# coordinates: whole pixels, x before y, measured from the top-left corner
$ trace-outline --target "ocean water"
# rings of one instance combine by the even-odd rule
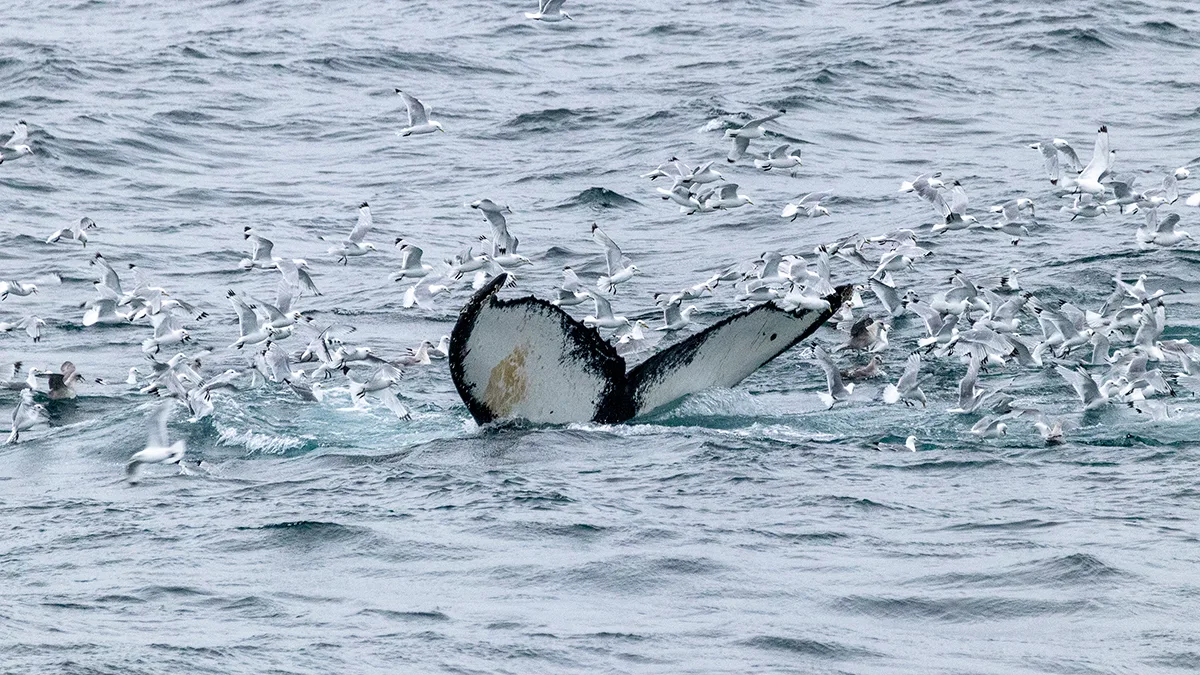
[[[145,367],[146,325],[81,327],[81,304],[92,296],[94,251],[125,272],[129,264],[211,316],[186,323],[209,371],[244,365],[228,288],[270,298],[278,273],[239,270],[245,225],[275,240],[277,255],[308,259],[321,294],[297,301],[316,321],[353,324],[353,340],[387,357],[449,332],[469,289],[462,287],[430,309],[402,309],[394,238],[404,236],[437,262],[472,244],[488,225],[463,203],[486,196],[511,205],[510,225],[530,259],[510,296],[551,293],[568,263],[590,282],[604,265],[588,229],[599,222],[643,270],[616,296],[617,311],[656,322],[651,294],[684,287],[766,250],[805,251],[822,242],[908,227],[929,238],[932,211],[896,186],[919,173],[939,170],[968,189],[974,213],[1018,195],[1036,200],[1042,225],[1014,248],[1006,236],[976,228],[931,239],[935,254],[896,279],[924,296],[942,288],[956,267],[989,284],[1012,268],[1038,297],[1097,309],[1119,274],[1169,291],[1166,338],[1200,340],[1196,246],[1139,252],[1133,238],[1141,215],[1068,220],[1029,142],[1066,137],[1087,161],[1097,126],[1108,124],[1119,170],[1147,186],[1200,156],[1200,11],[1181,2],[890,1],[567,1],[575,21],[549,26],[524,19],[532,2],[143,2],[40,2],[18,7],[0,27],[0,125],[26,119],[35,155],[0,165],[0,277],[38,282],[39,294],[0,302],[0,322],[35,313],[49,324],[37,345],[21,332],[0,333],[0,361],[52,369],[68,358],[90,379],[74,401],[48,403],[53,422],[0,451],[0,673],[562,673],[566,672],[1039,673],[1194,672],[1200,668],[1199,407],[1182,387],[1159,422],[1118,404],[1087,414],[1054,369],[994,369],[984,386],[1009,381],[1019,401],[1081,425],[1051,449],[1022,421],[997,441],[969,435],[975,416],[953,415],[962,362],[931,356],[923,368],[928,409],[883,406],[875,382],[829,412],[820,405],[821,372],[796,348],[733,389],[702,393],[651,419],[620,426],[478,430],[440,363],[407,372],[401,390],[415,417],[401,422],[379,405],[356,411],[343,391],[317,406],[269,385],[215,394],[216,414],[194,424],[175,414],[169,432],[187,442],[186,472],[153,466],[136,488],[122,483],[125,459],[145,442],[146,419],[159,403],[121,384],[129,367]],[[757,172],[747,160],[720,169],[756,203],[730,212],[684,217],[638,176],[675,154],[693,164],[726,155],[722,128],[782,107],[787,111],[752,148],[786,141],[804,148],[797,175]],[[371,203],[380,251],[338,267],[318,236],[347,234],[362,200]],[[405,121],[397,86],[430,104],[448,133],[399,139]],[[789,198],[832,189],[831,218],[787,223],[778,214]],[[899,321],[884,360],[893,380],[922,331],[913,316]],[[98,222],[86,249],[43,240],[86,215]],[[702,326],[739,309],[725,286],[695,316]],[[921,440],[917,454],[876,450],[912,433]],[[839,262],[835,282],[861,282],[862,273]],[[1199,212],[1178,206],[1183,228],[1195,228]],[[0,409],[15,406],[16,392],[0,391]],[[815,340],[833,346],[840,337],[825,328]]]

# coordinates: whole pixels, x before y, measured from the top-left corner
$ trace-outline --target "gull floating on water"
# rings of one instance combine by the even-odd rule
[[[440,122],[429,120],[428,115],[429,109],[419,100],[398,88],[394,91],[403,98],[407,109],[409,126],[396,133],[402,137],[432,133],[438,131],[446,133]]]
[[[32,389],[27,388],[22,390],[20,400],[12,412],[11,417],[10,433],[5,444],[13,444],[19,442],[20,432],[49,421],[49,416],[44,406],[34,402]]]

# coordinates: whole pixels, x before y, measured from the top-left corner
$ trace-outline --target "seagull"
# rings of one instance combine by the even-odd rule
[[[1093,218],[1107,213],[1108,209],[1107,205],[1095,203],[1093,195],[1087,192],[1076,193],[1072,206],[1061,206],[1061,211],[1073,214],[1071,219],[1072,221],[1079,217]]]
[[[418,280],[416,284],[406,289],[401,302],[403,308],[409,309],[415,306],[422,308],[430,308],[437,295],[449,292],[450,288],[445,277],[426,276]],[[511,286],[515,283],[514,278],[509,274],[509,281],[506,285]]]
[[[856,382],[887,375],[882,367],[882,361],[878,354],[873,354],[867,364],[842,371],[841,375],[844,380],[848,380],[852,382]]]
[[[403,242],[403,238],[397,238],[395,245],[399,247],[402,256],[401,261],[401,269],[393,275],[392,280],[398,282],[408,279],[417,279],[427,276],[432,270],[432,266],[421,262],[423,252],[421,248]]]
[[[44,406],[34,402],[32,389],[26,388],[21,391],[21,398],[11,415],[11,430],[5,444],[14,444],[18,442],[20,432],[42,423],[48,423],[49,416]]]
[[[1062,182],[1064,187],[1072,189],[1072,191],[1100,196],[1104,194],[1106,187],[1099,181],[1111,168],[1113,159],[1110,150],[1108,131],[1106,126],[1101,126],[1098,132],[1093,154],[1090,162],[1076,178],[1064,178]]]
[[[243,269],[270,269],[276,266],[272,256],[273,246],[273,241],[259,235],[251,226],[245,226],[243,233],[244,239],[251,241],[253,248],[250,257],[242,259],[239,263],[239,267]]]
[[[398,88],[394,91],[402,97],[407,108],[409,126],[397,133],[402,137],[432,133],[438,131],[446,133],[440,122],[428,120],[428,110],[421,101]]]
[[[785,114],[786,110],[781,110],[765,117],[752,120],[738,129],[726,129],[725,136],[732,139],[732,147],[727,159],[729,163],[734,163],[746,153],[751,139],[760,138],[766,134],[762,125]]]
[[[13,280],[0,281],[0,301],[6,299],[9,295],[20,296],[24,297],[38,292],[37,286],[32,283],[25,283]]]
[[[889,384],[884,388],[883,399],[885,403],[892,404],[903,401],[907,407],[914,405],[913,401],[920,401],[924,408],[926,404],[926,398],[918,382],[921,361],[919,353],[913,353],[907,358],[905,369],[896,385]]]
[[[944,183],[940,179],[941,171],[930,174],[920,174],[910,182],[906,180],[902,182],[898,192],[902,193],[913,192],[917,192],[918,194],[931,188],[936,190],[938,188],[944,187]]]
[[[793,221],[802,213],[811,218],[830,215],[830,211],[819,203],[833,196],[832,191],[810,192],[796,202],[786,204],[780,217],[789,218]]]
[[[28,131],[26,123],[22,120],[17,122],[15,126],[12,134],[6,142],[0,148],[0,164],[6,161],[12,161],[19,158],[33,153],[32,148],[27,144],[28,138]]]
[[[23,328],[34,343],[40,342],[42,334],[42,328],[47,324],[44,320],[34,315],[29,315],[15,326]]]
[[[46,241],[46,243],[55,243],[65,238],[66,239],[77,241],[86,247],[88,239],[85,231],[88,229],[96,228],[96,224],[91,218],[83,217],[78,223],[70,227],[61,229],[54,232]]]
[[[399,380],[401,376],[401,371],[391,364],[383,363],[363,382],[350,377],[350,393],[356,405],[365,401],[366,393],[373,393],[400,419],[411,419],[411,413],[391,389]]]
[[[657,188],[657,191],[662,195],[662,199],[672,201],[680,206],[680,211],[686,215],[690,215],[702,209],[702,204],[690,191],[686,186],[680,184],[672,187],[671,189]]]
[[[766,158],[762,159],[756,159],[754,163],[756,167],[765,171],[769,171],[772,169],[792,169],[802,165],[801,158],[801,151],[798,149],[793,152],[788,152],[789,144],[784,144],[775,148],[769,152]]]
[[[590,298],[587,289],[570,266],[563,266],[563,282],[551,304],[561,307],[581,304]]]
[[[321,295],[308,272],[309,267],[307,261],[303,259],[286,259],[277,257],[272,259],[276,267],[281,273],[285,282],[294,288],[302,291],[307,290],[316,295]]]
[[[669,302],[664,306],[664,324],[661,329],[664,331],[674,331],[682,329],[691,323],[691,316],[698,308],[691,304],[687,308],[681,309],[682,299]]]
[[[359,216],[356,224],[346,239],[342,240],[339,245],[329,249],[328,253],[337,255],[339,263],[344,265],[348,263],[348,257],[355,256],[361,256],[376,250],[376,245],[363,241],[373,225],[373,221],[368,203],[364,202],[358,208]]]
[[[932,229],[933,234],[947,230],[968,229],[972,223],[978,222],[976,217],[966,213],[968,198],[961,184],[956,179],[951,186],[951,200],[948,204],[941,195],[937,193],[933,203],[934,209],[944,218],[943,222],[935,224]]]
[[[830,356],[824,349],[818,345],[813,348],[813,353],[818,365],[824,372],[826,377],[827,391],[818,393],[819,398],[827,409],[831,409],[836,402],[849,399],[855,386],[854,383],[844,384],[839,370],[836,364]]]
[[[548,22],[559,22],[565,20],[574,20],[567,12],[561,9],[566,0],[539,0],[539,7],[537,13],[525,13],[526,18]]]
[[[736,208],[753,203],[749,197],[738,193],[738,185],[734,183],[724,183],[713,191],[702,202],[705,210],[715,210],[719,209],[726,210]]]
[[[168,401],[161,404],[151,418],[146,447],[130,457],[126,466],[126,479],[129,484],[136,484],[140,479],[141,467],[145,464],[180,464],[185,452],[185,441],[181,439],[168,444],[167,422],[174,404]]]
[[[1191,235],[1185,231],[1176,229],[1180,218],[1179,214],[1172,213],[1159,220],[1156,207],[1147,211],[1145,224],[1137,230],[1136,238],[1139,248],[1146,249],[1156,246],[1163,247],[1170,247],[1185,239],[1192,240]]]
[[[158,354],[162,346],[182,342],[190,342],[190,333],[169,313],[165,312],[151,315],[151,320],[155,328],[154,336],[142,342],[143,353],[152,353]]]
[[[597,287],[606,290],[610,293],[615,293],[617,285],[628,280],[641,271],[623,253],[619,246],[594,222],[592,228],[593,240],[604,248],[608,274],[598,278]]]
[[[601,328],[610,328],[614,329],[623,326],[629,326],[631,323],[628,318],[621,316],[614,316],[610,302],[602,296],[593,292],[588,292],[594,303],[594,311],[593,315],[586,316],[583,320],[585,326]]]
[[[239,328],[239,337],[231,346],[240,350],[246,345],[259,343],[267,340],[271,337],[271,333],[266,326],[260,319],[253,306],[249,305],[239,297],[235,291],[228,290],[227,295],[238,316]]]
[[[982,438],[997,438],[1006,435],[1008,425],[1000,417],[994,416],[986,416],[974,424],[970,430],[971,433]]]
[[[1106,387],[1101,387],[1094,377],[1082,368],[1078,367],[1074,370],[1069,370],[1061,365],[1055,365],[1056,370],[1075,390],[1086,410],[1096,409],[1108,403],[1109,395]]]

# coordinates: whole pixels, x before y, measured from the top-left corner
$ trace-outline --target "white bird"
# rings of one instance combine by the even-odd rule
[[[177,319],[168,312],[151,315],[151,320],[155,330],[154,336],[143,341],[142,346],[144,353],[158,353],[163,345],[166,345],[190,341],[190,333],[184,329]]]
[[[5,444],[13,444],[19,442],[20,432],[49,421],[49,416],[44,406],[34,402],[32,389],[26,388],[21,391],[21,398],[12,412],[11,419],[10,433]]]
[[[1147,210],[1145,224],[1137,230],[1136,238],[1139,248],[1170,247],[1185,239],[1192,240],[1191,235],[1185,231],[1176,229],[1180,219],[1179,214],[1173,213],[1166,216],[1160,220],[1158,217],[1157,208]]]
[[[565,20],[574,20],[567,12],[561,9],[566,0],[539,0],[539,5],[537,13],[525,13],[526,18],[548,22],[559,22]]]
[[[37,286],[32,283],[25,283],[13,280],[0,281],[0,301],[7,299],[8,295],[20,296],[24,297],[38,292]]]
[[[132,485],[139,481],[142,466],[146,464],[180,464],[185,452],[185,441],[181,439],[172,443],[168,442],[167,422],[174,404],[170,402],[164,402],[150,419],[148,438],[145,448],[130,457],[126,466],[126,480]]]
[[[707,193],[706,198],[701,202],[705,210],[726,210],[736,208],[753,203],[750,198],[738,192],[739,185],[735,183],[725,183]]]
[[[243,258],[239,263],[239,267],[243,269],[270,269],[275,267],[276,263],[272,256],[273,248],[273,242],[257,233],[251,226],[245,226],[243,233],[244,239],[251,241],[253,247],[250,258]]]
[[[429,110],[420,100],[397,88],[396,93],[402,97],[407,108],[409,126],[397,133],[402,137],[432,133],[436,131],[446,133],[441,123],[428,118]]]
[[[592,228],[593,240],[603,248],[607,267],[607,275],[600,276],[597,282],[597,287],[611,293],[615,293],[617,285],[627,281],[640,271],[622,251],[620,247],[594,222]]]
[[[86,247],[88,238],[85,230],[96,228],[96,224],[91,218],[83,217],[79,222],[72,226],[55,231],[46,241],[46,243],[54,243],[64,239],[76,241]]]
[[[1090,162],[1076,178],[1065,178],[1061,181],[1064,187],[1077,192],[1088,193],[1098,196],[1102,196],[1107,188],[1099,181],[1112,167],[1112,158],[1107,127],[1101,126],[1098,132],[1093,154]]]
[[[307,290],[315,295],[321,295],[308,271],[309,267],[307,261],[303,259],[287,259],[276,257],[272,259],[276,267],[281,273],[285,282],[294,288],[301,291]]]
[[[762,125],[783,115],[787,111],[781,110],[765,117],[752,120],[741,127],[736,129],[726,129],[725,137],[732,139],[732,147],[727,159],[731,163],[735,162],[746,153],[751,139],[760,138],[766,133]]]
[[[1056,370],[1075,390],[1086,410],[1090,410],[1101,407],[1108,403],[1109,395],[1106,387],[1101,387],[1094,377],[1080,367],[1075,370],[1069,370],[1061,365],[1055,365]]]
[[[589,299],[590,295],[582,282],[570,266],[563,266],[563,282],[551,304],[562,307],[581,304]]]
[[[1108,209],[1106,205],[1095,202],[1092,194],[1087,192],[1082,192],[1075,195],[1072,206],[1065,206],[1061,207],[1061,211],[1073,214],[1071,219],[1072,221],[1079,217],[1093,218],[1107,213]]]
[[[828,410],[838,401],[843,401],[849,399],[855,386],[853,383],[844,384],[838,366],[824,349],[817,345],[812,349],[818,365],[824,372],[826,377],[827,391],[818,393],[819,398]]]
[[[249,305],[238,296],[234,290],[228,290],[227,295],[238,316],[239,330],[239,337],[231,346],[240,350],[246,345],[256,344],[271,339],[271,333],[262,321],[253,306]]]
[[[905,369],[896,385],[889,384],[884,388],[883,399],[885,403],[892,404],[902,401],[908,406],[913,406],[915,401],[920,401],[924,408],[926,404],[926,397],[919,385],[919,373],[921,362],[919,354],[913,353],[907,358]]]
[[[984,438],[997,438],[1006,435],[1008,426],[1000,417],[994,416],[988,416],[981,419],[973,425],[970,431],[972,434]]]
[[[821,191],[808,193],[795,202],[786,204],[780,217],[789,218],[793,221],[802,213],[810,218],[830,215],[830,211],[819,203],[828,199],[833,195],[832,191]]]
[[[401,254],[401,269],[393,275],[392,280],[398,282],[408,279],[417,279],[427,276],[433,269],[431,265],[422,263],[423,250],[416,246],[403,242],[403,238],[398,238],[395,245],[399,247]]]
[[[376,246],[372,243],[363,241],[373,225],[373,221],[368,203],[364,202],[358,208],[359,215],[355,226],[349,235],[336,246],[329,248],[328,253],[337,255],[337,261],[344,265],[348,263],[348,257],[364,255],[371,251],[376,251]]]
[[[631,322],[626,317],[614,315],[611,305],[607,299],[597,293],[588,292],[594,303],[594,310],[593,314],[585,317],[583,321],[586,326],[593,327],[614,329],[623,326],[629,326]]]
[[[23,120],[17,122],[11,135],[0,148],[0,164],[6,161],[12,161],[19,158],[33,153],[32,148],[27,144],[28,138],[28,129],[26,124]]]
[[[789,144],[784,144],[775,148],[769,152],[766,158],[756,159],[754,163],[756,167],[765,171],[769,171],[772,169],[792,169],[802,165],[801,156],[801,150],[798,149],[793,152],[788,152]]]
[[[357,405],[365,400],[367,393],[373,393],[400,419],[411,419],[411,412],[403,404],[391,388],[397,384],[401,376],[401,371],[391,364],[383,363],[365,380],[360,381],[350,377],[350,392]]]
[[[934,224],[932,232],[937,233],[947,230],[968,229],[972,223],[978,222],[976,217],[966,213],[968,205],[968,198],[961,184],[956,179],[951,186],[951,199],[949,203],[938,193],[933,201],[934,208],[943,218],[943,222]]]
[[[691,192],[685,185],[676,185],[669,189],[657,188],[663,199],[672,201],[680,206],[680,211],[686,215],[690,215],[701,209],[703,205]]]
[[[44,320],[34,315],[29,315],[15,326],[25,329],[27,335],[31,338],[34,343],[40,342],[42,335],[42,328],[47,324]]]
[[[682,300],[677,300],[672,302],[668,302],[664,307],[664,324],[661,329],[664,331],[674,331],[682,329],[688,325],[691,321],[691,316],[697,309],[695,305],[690,305],[686,308],[681,309]]]
[[[405,289],[401,303],[403,307],[407,309],[417,306],[425,309],[430,308],[437,295],[449,292],[450,288],[444,277],[425,276],[417,281],[414,285]],[[510,274],[510,281],[508,285],[512,285],[512,278]]]

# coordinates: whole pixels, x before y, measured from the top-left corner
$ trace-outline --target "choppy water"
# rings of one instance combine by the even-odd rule
[[[1172,420],[1154,423],[1119,405],[1088,416],[1063,448],[1047,449],[1025,424],[998,442],[970,438],[970,419],[950,415],[962,366],[952,358],[926,364],[930,409],[911,411],[864,398],[826,413],[817,401],[820,373],[798,353],[787,354],[732,391],[706,393],[651,421],[626,426],[477,432],[442,365],[411,372],[403,387],[416,419],[401,423],[382,408],[350,413],[345,397],[317,407],[270,388],[219,396],[214,418],[170,428],[188,441],[189,476],[160,469],[135,489],[119,483],[124,459],[142,445],[149,401],[118,386],[85,385],[77,401],[53,405],[54,426],[0,452],[0,671],[85,673],[566,672],[1182,672],[1200,669],[1197,411],[1188,393],[1171,402]],[[966,184],[977,208],[1022,194],[1036,197],[1046,225],[1016,248],[988,231],[950,232],[905,283],[932,291],[956,266],[987,278],[1020,267],[1023,285],[1042,296],[1095,307],[1109,293],[1112,274],[1150,273],[1150,286],[1186,291],[1170,299],[1167,336],[1199,339],[1194,250],[1136,251],[1136,216],[1066,222],[1028,142],[1066,136],[1087,156],[1097,124],[1108,123],[1121,170],[1144,174],[1143,183],[1200,155],[1200,14],[1178,2],[693,2],[567,2],[576,22],[550,26],[525,21],[528,2],[212,2],[190,6],[150,0],[135,3],[51,2],[25,6],[0,27],[0,121],[28,120],[36,155],[0,166],[0,276],[40,281],[40,295],[4,301],[0,321],[35,311],[51,324],[38,346],[19,333],[0,334],[0,359],[49,368],[69,357],[86,375],[121,382],[148,327],[80,328],[80,304],[91,296],[91,252],[130,264],[213,316],[188,326],[219,368],[242,358],[226,350],[236,333],[226,288],[270,295],[275,275],[238,271],[244,225],[260,228],[286,256],[310,259],[323,294],[300,307],[359,326],[356,338],[386,355],[448,332],[465,290],[435,310],[401,310],[391,249],[335,268],[317,235],[350,229],[358,202],[371,202],[381,242],[403,234],[442,260],[487,229],[463,202],[485,196],[512,204],[511,226],[536,264],[521,276],[524,290],[548,294],[566,262],[591,279],[603,264],[587,230],[597,220],[646,271],[623,289],[617,309],[651,316],[650,293],[696,283],[713,270],[768,249],[802,250],[850,234],[929,226],[928,208],[894,193],[900,180],[938,168]],[[726,169],[759,206],[684,219],[638,176],[673,154],[694,161],[725,156],[726,144],[706,123],[787,108],[771,132],[805,148],[797,178],[740,165]],[[1021,401],[1079,418],[1068,387],[1050,370],[1020,372]],[[404,86],[433,106],[448,135],[397,139],[404,112],[392,88]],[[788,225],[777,217],[784,201],[817,188],[836,191],[832,218]],[[86,251],[42,240],[85,214],[100,224]],[[910,323],[895,334],[887,365],[896,373],[919,329]],[[918,454],[879,453],[874,441],[921,437]],[[730,292],[702,305],[702,324],[736,309]]]

